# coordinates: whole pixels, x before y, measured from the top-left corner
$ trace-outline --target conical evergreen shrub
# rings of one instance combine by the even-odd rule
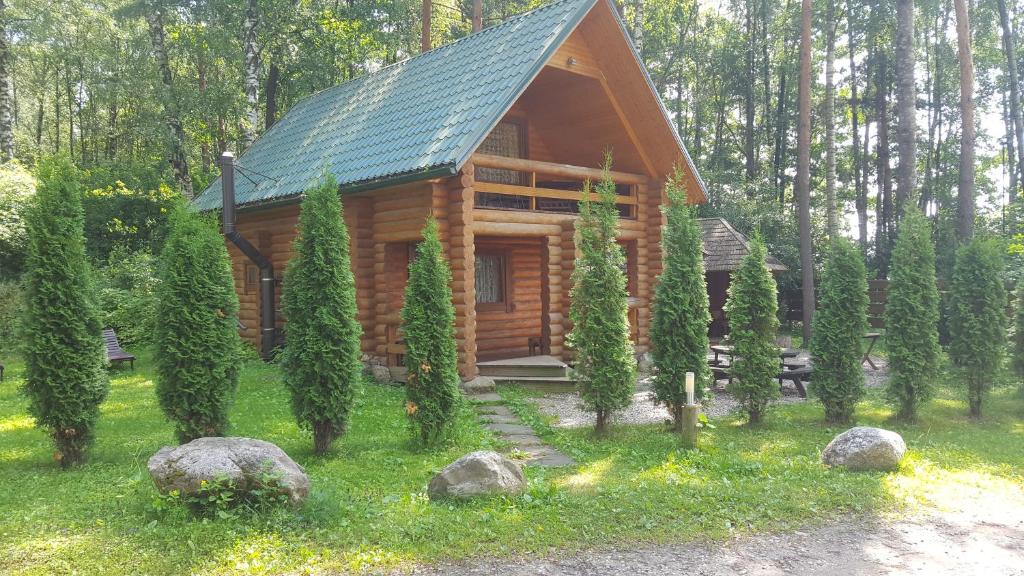
[[[585,184],[576,227],[579,253],[572,275],[572,287],[570,293],[570,316],[574,325],[566,340],[575,353],[577,385],[585,409],[596,413],[595,432],[600,435],[606,434],[611,414],[630,405],[636,385],[636,361],[629,330],[627,281],[624,272],[625,257],[616,240],[616,226],[619,214],[615,204],[615,186],[608,174],[612,162],[606,157],[603,177],[596,190],[600,199],[596,202],[590,200],[591,186],[589,181]]]
[[[775,341],[779,324],[777,317],[777,290],[775,280],[766,265],[766,249],[759,235],[755,235],[750,246],[750,252],[732,275],[726,308],[730,329],[729,339],[734,347],[735,359],[730,369],[732,378],[727,388],[748,414],[749,423],[755,425],[761,422],[771,400],[779,397],[779,388],[776,378],[780,368],[779,352]]]
[[[357,318],[356,293],[350,258],[349,236],[344,220],[343,209],[334,179],[329,178],[307,193],[302,203],[292,257],[285,272],[282,293],[282,307],[286,320],[286,345],[281,356],[285,384],[291,395],[291,405],[299,427],[313,431],[315,454],[324,454],[334,440],[345,432],[354,400],[361,384],[362,370],[360,342],[362,330]]]
[[[1003,282],[1003,253],[996,241],[984,238],[976,238],[958,250],[950,288],[951,313],[950,318],[951,341],[949,351],[952,362],[959,370],[961,380],[966,383],[970,414],[974,418],[981,418],[983,401],[997,373],[1002,365],[1006,334],[1006,294]]]
[[[892,254],[885,318],[886,329],[885,340],[889,358],[890,374],[886,390],[887,397],[897,410],[897,418],[903,421],[915,422],[919,406],[933,396],[940,353],[938,333],[940,299],[936,284],[936,261],[930,225],[918,208],[911,203],[906,207]]]
[[[864,375],[861,367],[863,336],[867,329],[868,290],[865,265],[858,250],[845,238],[836,238],[832,242],[823,271],[819,291],[820,305],[813,318],[814,334],[812,349],[814,375],[810,383],[811,392],[823,403],[827,422],[846,425],[852,421],[856,403],[864,396]]]
[[[1019,282],[1016,292],[1015,321],[1015,325],[1013,343],[1013,351],[1012,364],[1014,373],[1021,382],[1020,390],[1024,396],[1024,282]]]
[[[29,400],[29,411],[38,426],[50,435],[56,446],[55,457],[64,469],[82,463],[94,438],[94,427],[99,416],[99,407],[109,390],[101,327],[84,246],[81,195],[73,166],[67,159],[54,159],[41,165],[37,173],[39,184],[36,196],[27,213],[26,224],[28,237],[25,280],[25,313],[22,324],[23,350],[26,372],[24,391]]]
[[[460,392],[454,327],[455,317],[451,288],[451,272],[444,258],[436,220],[430,217],[423,230],[423,240],[416,246],[416,258],[409,264],[409,276],[401,314],[403,334],[406,346],[405,360],[408,371],[406,387],[406,410],[418,439],[425,444],[434,444],[445,436],[454,420],[462,397]]]
[[[692,371],[695,376],[695,396],[702,399],[706,387],[710,385],[710,370],[707,360],[709,344],[708,329],[711,319],[705,277],[701,231],[693,207],[687,205],[683,176],[678,170],[667,184],[669,204],[662,208],[667,220],[663,228],[662,249],[664,269],[658,280],[655,290],[651,331],[652,352],[656,373],[654,379],[654,393],[657,401],[667,406],[673,418],[674,427],[678,432],[682,426],[682,408],[686,401],[685,386],[685,374]]]
[[[228,252],[215,222],[210,218],[192,213],[187,207],[179,206],[169,219],[170,231],[160,258],[160,280],[155,333],[156,391],[163,413],[175,423],[177,439],[183,444],[199,437],[224,435],[228,427],[228,410],[236,393],[240,363],[240,341],[237,322],[239,304],[235,291]]]

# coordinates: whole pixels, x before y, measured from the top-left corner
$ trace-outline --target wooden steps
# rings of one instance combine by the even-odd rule
[[[574,388],[574,382],[570,375],[569,366],[559,359],[552,356],[542,355],[482,362],[478,362],[477,366],[481,376],[485,376],[493,380],[497,384],[517,384],[549,391],[553,389],[570,389]]]

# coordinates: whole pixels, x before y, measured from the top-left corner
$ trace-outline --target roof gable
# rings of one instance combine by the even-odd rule
[[[706,272],[730,272],[739,268],[743,258],[750,253],[749,240],[724,219],[717,218],[702,218],[698,220],[702,228],[702,237],[705,254],[704,260]],[[788,271],[788,268],[773,256],[767,254],[766,263],[768,268],[774,272]]]
[[[441,170],[451,174],[486,135],[560,43],[592,6],[596,0],[561,0],[430,51],[312,95],[297,103],[287,114],[242,154],[237,163],[246,177],[236,179],[236,197],[239,205],[269,202],[300,195],[327,169],[341,185],[364,183]],[[219,177],[193,203],[199,210],[216,209],[222,204]]]

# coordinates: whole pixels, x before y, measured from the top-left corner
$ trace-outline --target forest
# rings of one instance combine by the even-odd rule
[[[723,215],[744,232],[759,228],[769,247],[792,271],[779,279],[782,296],[797,293],[803,269],[830,235],[842,234],[858,241],[873,276],[886,277],[897,223],[908,199],[918,203],[933,221],[940,279],[949,277],[956,239],[977,231],[1004,237],[1012,249],[1024,152],[1024,127],[1019,92],[1017,6],[1012,0],[927,0],[891,2],[872,0],[717,0],[624,0],[616,5],[663,100],[710,191],[702,215]],[[325,0],[0,0],[0,152],[29,171],[46,156],[65,155],[79,168],[86,194],[89,255],[101,266],[114,248],[152,249],[160,242],[160,208],[180,193],[187,198],[202,190],[217,174],[215,160],[223,150],[242,151],[302,97],[470,34],[476,9],[483,28],[542,3],[518,0],[485,1]],[[0,277],[19,275],[15,207],[26,175],[6,173],[0,215],[12,223],[0,238]],[[807,36],[808,131],[800,134],[801,39]],[[806,259],[800,260],[799,206],[806,190],[808,210]]]

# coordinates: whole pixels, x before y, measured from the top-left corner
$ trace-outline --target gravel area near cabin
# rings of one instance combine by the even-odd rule
[[[581,409],[578,395],[574,393],[554,393],[535,399],[538,409],[544,414],[557,417],[554,426],[567,428],[593,426],[593,414]],[[627,424],[642,424],[661,423],[672,419],[664,406],[656,406],[651,399],[651,376],[645,373],[639,380],[632,404],[627,408],[616,413],[613,422]],[[704,408],[704,412],[710,419],[728,415],[738,408],[737,402],[725,389],[725,381],[719,381],[713,391],[713,399],[710,405]],[[888,376],[888,367],[884,358],[871,357],[878,370],[874,370],[865,364],[865,385],[870,388],[883,386]],[[791,403],[807,401],[800,397],[791,382],[785,381],[782,396],[776,403]],[[808,361],[807,353],[803,352],[795,360],[804,362]]]

